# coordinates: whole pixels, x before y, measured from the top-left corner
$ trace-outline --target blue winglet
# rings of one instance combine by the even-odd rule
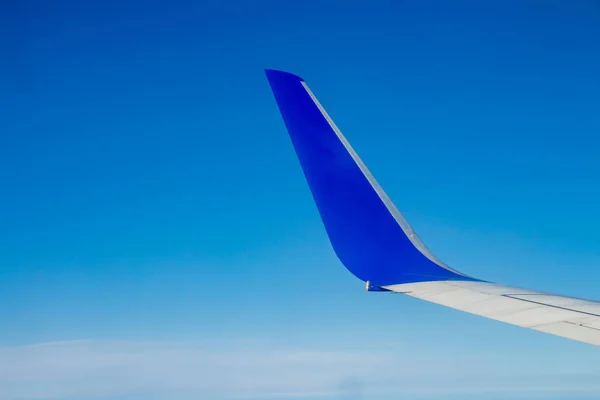
[[[285,72],[266,69],[266,74],[308,183],[336,255],[350,272],[373,287],[404,283],[437,280],[475,280],[449,267],[436,258],[422,243],[386,195],[315,97],[301,77]]]

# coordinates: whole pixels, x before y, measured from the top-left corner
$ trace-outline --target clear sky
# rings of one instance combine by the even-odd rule
[[[348,273],[334,257],[262,69],[284,69],[302,76],[427,246],[453,268],[491,281],[600,300],[600,157],[600,4],[596,1],[321,1],[100,1],[74,2],[1,2],[0,11],[0,399],[275,399],[526,399],[582,400],[600,397],[600,352],[594,347],[499,323],[397,295],[364,292],[364,284]]]

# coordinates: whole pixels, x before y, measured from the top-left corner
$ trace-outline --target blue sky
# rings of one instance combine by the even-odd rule
[[[600,7],[596,1],[376,1],[372,2],[310,1],[260,1],[36,2],[3,5],[0,14],[0,176],[0,355],[0,397],[9,399],[82,398],[120,399],[251,398],[395,398],[450,399],[599,398],[600,353],[593,347],[501,324],[400,296],[364,292],[364,285],[349,274],[334,257],[263,72],[264,68],[286,69],[302,76],[428,247],[452,267],[488,280],[593,299],[600,299],[599,184]]]

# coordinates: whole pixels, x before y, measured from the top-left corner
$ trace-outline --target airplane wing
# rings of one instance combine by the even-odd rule
[[[500,285],[471,277],[449,267],[432,254],[417,236],[342,134],[303,79],[287,72],[266,69],[266,74],[334,251],[346,268],[357,277],[366,282],[367,290],[396,292],[499,321],[595,345],[600,346],[600,303],[593,301]]]

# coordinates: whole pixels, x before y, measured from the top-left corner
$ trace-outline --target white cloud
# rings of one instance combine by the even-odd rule
[[[70,341],[0,349],[0,395],[2,399],[24,399],[77,398],[93,396],[115,396],[139,393],[165,393],[184,392],[216,398],[276,394],[285,395],[319,393],[326,392],[336,382],[348,375],[367,373],[379,364],[376,356],[368,354],[275,348],[259,348],[252,346],[245,348],[238,346],[229,347],[213,343],[186,343],[182,344],[91,341]]]
[[[600,395],[600,379],[591,371],[589,375],[569,375],[565,369],[558,375],[528,370],[527,366],[519,366],[498,368],[478,360],[440,354],[432,356],[405,348],[394,350],[347,350],[325,351],[307,348],[290,348],[267,343],[223,342],[169,343],[98,341],[66,341],[0,349],[0,400],[105,398],[116,399],[166,399],[303,398],[358,399],[362,394],[366,397],[390,398],[438,395],[479,398],[494,392],[496,398],[516,399],[520,395],[548,397],[550,393],[562,390],[583,395]]]

